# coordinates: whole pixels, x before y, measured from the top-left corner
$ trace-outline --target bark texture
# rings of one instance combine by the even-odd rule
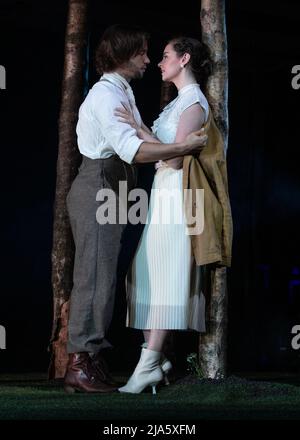
[[[204,92],[208,100],[216,122],[223,136],[225,154],[227,150],[228,140],[228,71],[227,48],[226,26],[225,19],[225,0],[202,0],[200,16],[203,42],[209,47],[213,63],[213,70],[212,74],[208,79]],[[199,362],[202,370],[206,378],[218,379],[226,376],[227,368],[227,280],[226,267],[217,267],[212,265],[205,268],[206,276],[207,320],[207,333],[200,335],[199,342]]]
[[[172,82],[162,82],[161,87],[160,109],[162,111],[165,106],[172,100],[174,95],[175,87]]]
[[[84,68],[87,40],[87,12],[88,0],[69,0],[69,7],[65,38],[65,57],[63,77],[61,105],[59,121],[59,141],[57,165],[57,175],[54,214],[52,260],[52,280],[54,304],[54,311],[52,333],[50,344],[51,356],[49,371],[49,378],[59,378],[64,376],[67,360],[66,343],[67,339],[68,301],[72,287],[72,278],[74,255],[74,246],[66,208],[66,196],[77,173],[80,160],[80,155],[77,147],[76,134],[76,125],[78,117],[78,110],[82,101],[84,81]]]

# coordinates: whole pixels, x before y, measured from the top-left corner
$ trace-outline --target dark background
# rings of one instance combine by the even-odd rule
[[[299,138],[300,90],[291,88],[292,67],[300,63],[300,8],[297,2],[264,1],[259,3],[247,1],[227,1],[227,21],[229,72],[229,115],[230,131],[228,151],[228,172],[234,224],[233,265],[228,272],[229,312],[228,359],[230,372],[294,372],[300,370],[300,350],[291,350],[291,327],[300,323],[300,251],[299,226],[300,202],[299,167]],[[58,138],[57,126],[60,103],[67,2],[62,0],[44,1],[0,1],[0,64],[6,67],[7,90],[0,90],[1,194],[1,282],[0,325],[5,326],[7,334],[7,350],[0,350],[0,372],[47,371],[49,359],[47,348],[51,332],[52,314],[51,268],[52,229]],[[142,24],[152,33],[149,54],[152,63],[142,81],[133,83],[137,103],[145,122],[150,125],[159,112],[160,77],[157,65],[166,40],[171,34],[180,31],[195,38],[200,36],[199,1],[185,0],[179,8],[170,1],[139,2],[90,1],[90,64],[88,80],[89,88],[97,79],[93,66],[93,49],[101,33],[108,25],[119,22]],[[137,343],[142,338],[138,332],[125,328],[124,290],[120,278],[114,319],[110,330],[111,342],[130,360],[138,351]],[[190,333],[179,333],[175,340],[181,363],[185,353],[196,349],[197,335]],[[130,230],[125,240],[123,272],[128,256],[134,247],[136,232]],[[141,169],[141,184],[148,188],[151,184],[152,168],[144,165]]]

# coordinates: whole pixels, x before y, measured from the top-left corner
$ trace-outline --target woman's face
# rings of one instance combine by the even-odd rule
[[[180,66],[181,64],[182,57],[179,57],[175,51],[172,44],[168,44],[165,48],[163,53],[163,57],[158,66],[161,70],[162,76],[162,80],[165,81],[171,81],[178,76],[182,69]]]

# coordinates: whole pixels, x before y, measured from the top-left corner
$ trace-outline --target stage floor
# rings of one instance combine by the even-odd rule
[[[281,373],[260,374],[248,373],[247,378],[235,375],[219,381],[205,379],[201,380],[191,376],[174,379],[170,386],[161,386],[158,390],[158,394],[154,396],[147,391],[137,395],[115,393],[100,395],[90,395],[78,393],[71,395],[65,393],[62,386],[62,380],[54,380],[48,381],[45,374],[32,374],[0,375],[0,420],[179,420],[183,421],[200,420],[300,420],[300,375],[285,375]],[[126,377],[115,377],[120,381],[125,381]]]

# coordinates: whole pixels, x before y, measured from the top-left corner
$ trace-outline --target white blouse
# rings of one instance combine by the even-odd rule
[[[178,91],[178,96],[165,107],[153,124],[152,129],[153,134],[163,143],[174,143],[176,136],[177,129],[179,121],[181,115],[187,108],[196,103],[199,103],[203,110],[205,115],[205,122],[208,120],[209,108],[208,102],[200,88],[199,84],[196,83],[185,86]]]

